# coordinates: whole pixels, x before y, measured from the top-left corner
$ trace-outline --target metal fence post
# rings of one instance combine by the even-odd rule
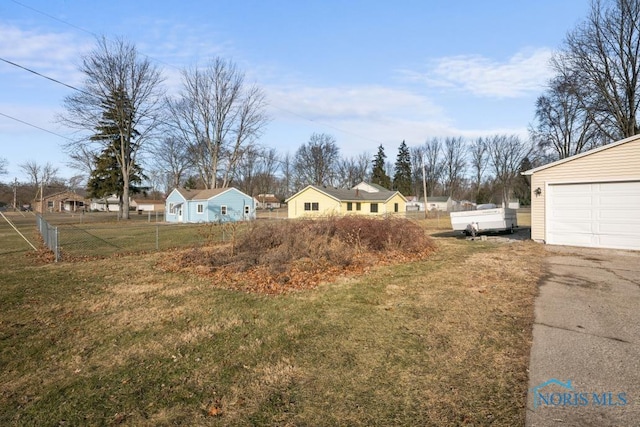
[[[56,227],[54,228],[55,232],[55,251],[54,249],[55,257],[55,262],[58,262],[60,258],[59,236],[58,228],[59,227]]]

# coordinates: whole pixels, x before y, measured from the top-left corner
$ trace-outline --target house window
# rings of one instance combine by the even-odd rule
[[[320,210],[319,209],[319,204],[318,202],[314,202],[313,201],[311,210],[316,211]]]
[[[54,205],[54,202],[50,200],[48,201],[47,202],[47,207],[50,209],[52,209]]]
[[[221,208],[220,213],[221,211],[221,215],[227,215],[227,207],[226,205],[222,205]]]
[[[246,205],[244,207],[244,211],[245,215],[249,215],[250,213],[250,206]]]
[[[174,203],[169,203],[169,213],[171,214],[175,213],[174,210]]]
[[[371,203],[370,208],[370,212],[373,213],[377,213],[378,211],[378,203]]]
[[[204,205],[202,204],[197,204],[197,212],[198,214],[202,214],[204,211]]]
[[[347,208],[346,206],[347,211],[352,211],[353,206],[351,205],[353,205],[352,202],[347,202]]]
[[[361,211],[361,202],[356,202],[356,211]]]
[[[304,205],[304,211],[310,211],[311,209],[311,203],[309,202],[305,202]]]
[[[318,211],[319,209],[319,203],[317,202],[305,202],[304,205],[304,211]]]
[[[394,203],[394,212],[397,212],[395,213],[399,212],[399,205],[398,203]]]

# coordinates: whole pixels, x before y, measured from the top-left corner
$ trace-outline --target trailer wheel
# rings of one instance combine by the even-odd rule
[[[514,229],[514,225],[512,224],[509,231],[510,234],[514,234],[515,230]]]

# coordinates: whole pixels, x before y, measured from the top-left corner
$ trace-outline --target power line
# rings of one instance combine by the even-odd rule
[[[380,144],[383,142],[352,132],[348,131],[332,125],[309,118],[282,107],[271,104],[272,107],[279,110],[298,117],[308,121],[358,138]],[[99,37],[97,34],[64,20],[57,18],[54,16],[45,12],[15,0],[10,0],[14,3],[54,20],[91,35],[95,37]],[[40,74],[34,71],[10,62],[10,61],[2,60],[4,61],[50,80],[86,94],[86,92],[64,83],[58,81],[54,79]],[[141,54],[154,61],[179,70],[181,68],[174,65],[142,53]]]
[[[64,86],[71,89],[82,93],[90,96],[94,96],[93,95],[85,91],[51,77],[45,75],[41,73],[16,63],[0,57],[0,61],[2,61],[6,63],[19,68],[23,70],[56,83]]]
[[[4,62],[40,77],[61,85],[78,92],[82,93],[91,97],[95,97],[97,96],[74,86],[61,81],[19,64],[1,57],[0,56],[0,61]],[[347,131],[337,127],[310,119],[294,112],[271,104],[272,107],[309,121],[315,123],[317,123],[323,126],[366,140],[377,143],[381,143],[382,142]],[[176,125],[162,121],[161,123],[172,128],[177,129]],[[53,132],[47,131],[48,132],[54,134]],[[25,122],[23,123],[27,124],[29,123]]]
[[[31,10],[42,15],[59,22],[96,37],[98,36],[95,33],[73,24],[67,21],[62,20],[54,16],[25,4],[15,0],[10,0],[14,3]]]
[[[72,139],[41,127],[25,121],[6,114],[0,112],[0,116],[3,116],[10,119],[21,123],[26,125],[40,130],[51,134],[70,141],[75,141]]]

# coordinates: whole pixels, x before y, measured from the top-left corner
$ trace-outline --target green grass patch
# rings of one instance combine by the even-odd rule
[[[0,425],[223,425],[489,425],[510,426],[524,424],[529,346],[536,283],[541,274],[541,247],[529,242],[502,244],[437,238],[438,250],[426,260],[370,269],[366,273],[326,283],[316,289],[271,296],[222,289],[205,276],[159,270],[158,265],[165,254],[155,253],[74,263],[42,264],[22,253],[0,258],[3,285],[0,289]]]

